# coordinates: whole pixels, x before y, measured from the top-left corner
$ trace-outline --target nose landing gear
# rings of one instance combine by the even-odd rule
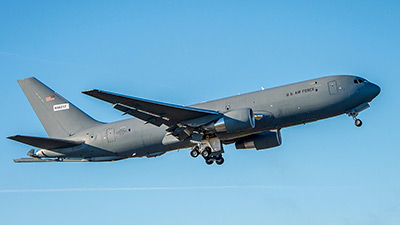
[[[366,102],[346,112],[348,116],[351,116],[354,120],[354,122],[355,126],[360,127],[362,126],[362,121],[359,119],[357,117],[360,112],[370,107],[368,103]]]
[[[352,117],[353,117],[355,126],[360,127],[362,126],[362,122],[361,120],[357,118],[358,114],[357,112],[352,112],[347,114]]]

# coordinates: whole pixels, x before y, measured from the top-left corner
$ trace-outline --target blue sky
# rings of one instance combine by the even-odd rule
[[[0,1],[0,63],[2,99],[0,142],[0,220],[2,224],[253,224],[297,225],[342,224],[400,224],[400,154],[397,142],[399,138],[397,113],[400,109],[398,92],[400,51],[400,4],[395,1],[140,1]],[[175,151],[154,159],[139,158],[110,163],[66,163],[14,164],[12,159],[25,156],[30,147],[4,139],[15,134],[47,136],[15,80],[35,76],[98,120],[110,122],[126,118],[107,104],[80,94],[83,90],[97,88],[160,101],[186,105],[332,74],[357,74],[381,86],[382,92],[360,116],[364,123],[363,128],[356,128],[346,115],[282,130],[283,145],[270,151],[235,150],[234,146],[226,146],[224,166],[208,166],[200,159],[191,159],[188,150]]]

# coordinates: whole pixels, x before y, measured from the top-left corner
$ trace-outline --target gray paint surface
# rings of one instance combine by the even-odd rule
[[[195,146],[190,136],[182,140],[172,135],[167,131],[173,127],[177,133],[178,129],[170,124],[184,124],[190,131],[203,129],[205,123],[214,124],[218,115],[222,116],[228,111],[246,108],[250,108],[257,115],[262,117],[256,121],[255,127],[241,132],[228,132],[216,134],[223,143],[231,143],[254,134],[324,119],[346,113],[357,112],[380,93],[380,88],[376,85],[356,76],[346,75],[338,75],[319,78],[301,82],[212,101],[190,106],[187,111],[183,107],[146,100],[133,98],[135,102],[129,102],[129,97],[122,102],[114,99],[102,99],[114,104],[121,103],[128,105],[130,110],[134,110],[162,119],[160,124],[145,122],[141,119],[133,118],[112,123],[104,124],[93,119],[77,108],[58,94],[34,78],[29,78],[18,81],[25,94],[50,137],[76,141],[85,141],[81,145],[50,150],[44,149],[37,151],[37,157],[44,158],[54,158],[58,161],[110,161],[143,156],[151,157],[160,155],[168,151]],[[15,162],[35,162],[39,159],[35,158],[30,161],[26,159],[19,159]],[[166,120],[161,117],[168,115],[173,119]],[[189,118],[191,121],[176,121],[180,119]],[[158,107],[153,107],[155,103]]]

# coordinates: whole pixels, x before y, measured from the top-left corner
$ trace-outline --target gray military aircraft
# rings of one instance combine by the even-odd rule
[[[114,108],[135,118],[109,123],[103,123],[95,120],[89,116],[35,78],[22,79],[18,82],[46,131],[49,137],[39,137],[18,135],[7,138],[41,149],[37,150],[32,149],[27,154],[29,158],[14,159],[15,162],[51,162],[84,161],[91,162],[114,161],[128,158],[143,157],[157,157],[169,151],[185,148],[191,148],[190,154],[193,158],[201,155],[209,165],[215,162],[219,165],[223,164],[223,145],[235,143],[236,149],[267,149],[281,145],[281,129],[287,127],[311,122],[344,114],[351,116],[358,128],[362,123],[357,114],[369,107],[369,103],[380,93],[380,87],[358,76],[339,75],[325,77],[221,99],[190,106],[170,104],[98,90],[89,90],[82,93],[112,104]]]

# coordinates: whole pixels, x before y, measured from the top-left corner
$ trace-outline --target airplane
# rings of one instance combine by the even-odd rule
[[[133,117],[128,119],[110,123],[99,122],[88,115],[34,77],[18,80],[19,84],[47,133],[49,137],[41,137],[18,135],[8,137],[9,139],[38,148],[30,150],[27,154],[29,158],[14,159],[15,163],[32,162],[96,162],[115,161],[129,158],[144,157],[157,157],[174,150],[190,148],[190,155],[195,158],[201,156],[209,166],[215,162],[219,165],[223,164],[224,145],[235,144],[236,149],[252,149],[261,150],[280,146],[282,142],[281,133],[282,128],[308,123],[344,114],[353,118],[356,126],[360,127],[363,123],[357,117],[360,112],[368,108],[370,103],[381,91],[380,87],[358,76],[348,75],[337,75],[323,77],[273,88],[253,92],[188,106],[166,103],[118,94],[106,91],[94,89],[81,92],[87,95],[112,104],[115,109]]]

